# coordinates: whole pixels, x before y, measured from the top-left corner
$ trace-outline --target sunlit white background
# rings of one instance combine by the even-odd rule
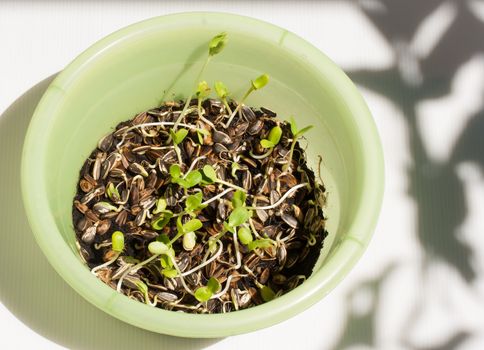
[[[386,167],[385,198],[377,230],[367,252],[347,278],[329,295],[313,307],[288,321],[262,331],[215,341],[179,340],[138,330],[106,316],[84,301],[62,283],[39,252],[26,263],[44,276],[18,276],[35,281],[45,276],[58,291],[50,291],[45,283],[31,287],[48,289],[14,296],[5,277],[15,262],[0,260],[0,349],[104,348],[139,349],[308,349],[484,349],[484,142],[484,5],[483,1],[449,0],[363,0],[358,1],[34,1],[0,1],[0,130],[2,114],[23,94],[44,79],[59,71],[78,54],[100,38],[124,26],[153,16],[182,11],[225,11],[251,16],[285,27],[317,46],[343,68],[358,85],[374,116],[383,143]],[[9,152],[10,142],[20,146],[21,140],[0,140],[1,152]],[[28,314],[29,304],[33,312],[45,311],[46,317]],[[50,307],[43,309],[36,306],[45,301]],[[16,235],[4,229],[0,227],[0,234]],[[31,239],[30,232],[21,236]]]

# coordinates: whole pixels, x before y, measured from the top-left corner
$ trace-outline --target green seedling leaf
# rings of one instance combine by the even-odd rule
[[[175,256],[175,252],[173,248],[171,246],[170,249],[169,249],[167,254],[166,255],[172,258],[173,260]],[[172,264],[172,262],[169,263]]]
[[[240,227],[238,230],[237,235],[239,240],[242,244],[247,245],[254,240],[250,230],[246,227]]]
[[[178,233],[184,233],[182,220],[182,216],[178,216],[176,222],[177,229]]]
[[[241,207],[245,205],[246,197],[246,193],[240,190],[238,190],[234,192],[232,199],[232,204],[234,208],[236,208]]]
[[[197,239],[195,232],[191,231],[189,232],[187,232],[183,237],[183,248],[188,251],[192,251],[196,244],[196,237]]]
[[[148,249],[152,255],[154,255],[167,254],[169,250],[169,247],[165,244],[161,242],[157,241],[154,241],[150,243],[149,242]]]
[[[175,268],[166,268],[162,270],[162,274],[166,277],[169,278],[173,278],[177,277],[178,273]]]
[[[229,95],[228,90],[226,86],[220,81],[216,81],[214,85],[215,89],[216,92],[219,97],[219,98],[224,99]]]
[[[215,170],[212,166],[207,164],[203,168],[203,173],[207,179],[208,179],[213,182],[216,182],[217,180],[217,176]]]
[[[216,278],[212,277],[208,280],[207,284],[207,288],[214,294],[218,293],[221,289],[222,287],[220,283]]]
[[[107,202],[102,201],[95,204],[94,203],[93,210],[101,214],[103,214],[107,213],[111,211],[117,211],[117,207],[108,202]]]
[[[112,250],[119,253],[120,252],[124,249],[124,234],[120,231],[115,231],[112,235],[111,240],[112,238]]]
[[[298,132],[296,121],[294,117],[292,115],[289,120],[290,128],[293,135],[296,135]]]
[[[181,128],[174,132],[173,129],[170,129],[170,133],[174,143],[176,145],[180,144],[185,138],[188,134],[188,130],[186,129]]]
[[[145,295],[148,293],[148,289],[147,285],[143,282],[139,280],[135,283],[139,291]]]
[[[202,192],[198,192],[195,194],[191,195],[187,197],[186,202],[185,200],[186,211],[191,212],[200,209],[202,201],[203,201],[203,196]]]
[[[251,214],[245,207],[236,207],[232,212],[229,217],[228,221],[228,225],[233,228],[234,227],[238,226],[244,223],[250,218]]]
[[[164,243],[164,244],[169,245],[170,240],[168,236],[168,235],[163,233],[156,237],[156,241]]]
[[[165,210],[167,206],[167,202],[165,198],[161,197],[156,201],[156,206],[154,210],[153,209],[152,214],[157,214],[162,212],[165,211]]]
[[[274,291],[269,287],[267,286],[263,286],[260,290],[260,292],[262,299],[266,302],[273,300],[275,297],[276,296]]]
[[[267,74],[263,74],[252,81],[252,87],[256,90],[263,88],[269,81],[269,77]]]
[[[278,144],[281,138],[282,134],[282,130],[280,126],[274,126],[270,131],[268,136],[268,140],[274,144],[274,146]]]
[[[113,201],[115,202],[120,200],[120,195],[117,189],[114,185],[113,183],[109,183],[109,184],[106,189],[106,193],[109,198]]]
[[[173,267],[173,263],[168,254],[162,254],[160,257],[160,262],[162,267],[165,268],[169,268]]]
[[[207,130],[202,128],[198,128],[197,130],[196,128],[196,131],[206,136],[210,136],[212,134]]]
[[[203,145],[204,141],[203,137],[205,136],[209,136],[211,135],[209,131],[205,129],[197,128],[199,129],[196,129],[197,134],[199,143],[202,145]]]
[[[200,287],[195,291],[194,295],[197,300],[201,302],[205,302],[209,300],[213,294],[211,290],[208,287],[204,286],[205,287]]]
[[[170,211],[165,211],[160,214],[154,217],[151,221],[151,227],[155,230],[160,230],[168,224],[170,220],[173,216],[173,213]]]
[[[184,181],[178,183],[184,187],[189,188],[193,187],[197,185],[202,181],[202,177],[201,173],[197,170],[195,170],[188,173],[185,178]]]
[[[216,250],[216,239],[214,237],[210,237],[208,241],[208,250],[211,252],[209,253],[214,253]]]
[[[314,127],[313,125],[310,125],[298,131],[296,135],[298,137],[302,136],[302,135]]]
[[[180,178],[181,174],[181,169],[179,165],[178,164],[174,164],[170,166],[169,170],[170,176],[171,174],[172,179],[176,179]]]
[[[198,140],[201,146],[202,144],[203,146],[204,141],[203,139],[203,135],[197,128],[197,134]]]
[[[209,44],[209,56],[213,56],[221,52],[225,46],[227,41],[227,35],[224,31],[212,38]]]
[[[202,222],[198,219],[193,219],[187,222],[188,223],[183,224],[182,228],[182,232],[187,233],[196,231],[203,227],[203,226]]]
[[[231,226],[226,222],[223,222],[223,225],[224,233],[227,232],[234,232],[235,230],[235,228]]]
[[[248,244],[248,249],[251,251],[258,248],[268,248],[272,246],[273,245],[273,241],[270,239],[258,239],[253,241]]]
[[[209,86],[206,81],[203,81],[199,82],[196,93],[196,96],[201,99],[208,97],[210,94],[211,90]]]
[[[269,140],[265,139],[262,139],[260,142],[261,146],[264,148],[269,148],[267,149],[275,147],[275,144]]]
[[[231,173],[232,177],[236,178],[236,171],[240,169],[240,165],[238,163],[234,162],[232,162],[231,169]]]
[[[135,258],[131,256],[125,256],[124,259],[125,262],[131,264],[135,265],[139,263],[140,261],[140,260]]]

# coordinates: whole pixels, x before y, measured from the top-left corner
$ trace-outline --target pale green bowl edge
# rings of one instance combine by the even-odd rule
[[[330,260],[306,282],[291,292],[269,303],[245,310],[221,315],[195,315],[155,309],[129,299],[113,291],[101,290],[94,280],[85,275],[84,266],[74,257],[58,231],[52,216],[48,211],[49,206],[42,192],[45,180],[41,171],[44,147],[42,141],[45,136],[42,130],[43,123],[49,120],[59,97],[55,94],[45,94],[34,114],[25,139],[22,158],[21,178],[23,199],[29,222],[38,243],[51,264],[66,282],[87,300],[109,314],[133,325],[155,332],[185,337],[221,337],[254,331],[280,322],[301,312],[318,301],[338,284],[347,274],[365,251],[373,233],[381,207],[384,184],[384,169],[383,154],[377,130],[371,115],[359,92],[344,72],[315,47],[299,37],[298,50],[334,83],[331,87],[341,92],[365,143],[363,159],[365,173],[357,175],[362,177],[362,197],[367,201],[357,214],[347,237],[332,255]],[[147,31],[152,25],[161,23],[168,18],[211,18],[215,20],[219,16],[250,26],[253,31],[286,31],[278,27],[255,19],[231,14],[213,13],[181,13],[149,19],[119,30],[96,43],[80,55],[61,72],[47,91],[61,88],[81,73],[84,64],[111,45],[134,32]],[[41,212],[38,208],[44,208],[45,212]]]

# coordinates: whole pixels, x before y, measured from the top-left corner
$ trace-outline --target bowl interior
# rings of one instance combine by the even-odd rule
[[[378,147],[372,148],[372,141],[378,146],[378,138],[365,106],[352,84],[333,64],[308,44],[285,30],[242,17],[219,14],[194,14],[164,17],[144,22],[121,31],[95,45],[76,60],[52,83],[39,107],[29,132],[31,148],[26,144],[25,157],[37,157],[26,167],[38,174],[35,195],[46,207],[28,210],[30,222],[36,221],[35,215],[47,215],[53,225],[48,237],[41,223],[31,223],[44,251],[62,250],[65,259],[79,261],[71,219],[71,205],[80,168],[101,137],[112,130],[118,122],[129,119],[136,113],[159,105],[162,100],[186,97],[193,87],[195,78],[206,55],[207,41],[215,34],[225,30],[229,36],[227,48],[210,62],[203,79],[210,83],[219,80],[227,85],[235,98],[240,97],[247,88],[251,79],[265,72],[270,75],[271,81],[264,89],[251,95],[246,104],[253,106],[263,106],[274,110],[282,118],[295,117],[299,126],[315,125],[306,137],[308,160],[315,171],[318,166],[318,156],[322,155],[321,175],[328,191],[327,228],[330,233],[310,282],[321,272],[321,276],[306,293],[322,296],[338,281],[332,275],[344,273],[360,255],[371,234],[381,195],[381,155]],[[78,270],[91,288],[80,293],[112,314],[116,303],[124,303],[81,265]],[[188,336],[200,336],[197,331],[177,332],[166,328],[148,327],[137,321],[127,321],[153,330]],[[376,201],[364,191],[373,169]],[[355,221],[367,214],[374,221],[355,229]],[[260,325],[234,328],[224,334],[237,333],[259,327]],[[264,324],[270,324],[289,316],[287,312]],[[64,276],[67,272],[63,270],[62,276],[77,289],[75,281]],[[223,336],[224,332],[213,330],[209,336]],[[49,258],[54,266],[59,265],[58,256]],[[140,314],[162,310],[143,309]],[[296,303],[298,299],[291,299],[291,292],[286,300]],[[99,295],[103,295],[106,302],[100,301]],[[368,137],[377,138],[368,143]],[[26,200],[33,201],[31,193]]]

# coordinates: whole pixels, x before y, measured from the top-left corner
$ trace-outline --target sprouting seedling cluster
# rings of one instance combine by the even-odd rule
[[[176,164],[171,165],[169,170],[171,177],[171,182],[180,185],[183,189],[188,189],[197,185],[202,181],[202,174],[197,170],[193,170],[182,176],[182,174],[180,166]]]
[[[195,90],[187,99],[175,122],[156,122],[140,124],[127,128],[126,132],[132,129],[147,126],[170,126],[168,141],[160,146],[174,150],[179,163],[171,164],[168,171],[169,177],[165,183],[177,185],[172,187],[184,190],[177,207],[169,206],[166,198],[158,197],[146,216],[147,222],[158,235],[145,247],[150,255],[145,260],[132,262],[118,280],[117,287],[119,292],[124,280],[150,262],[157,263],[162,275],[167,278],[179,278],[186,292],[194,297],[201,303],[220,296],[228,290],[232,276],[227,277],[224,290],[218,279],[210,276],[207,283],[193,291],[185,283],[184,277],[201,269],[217,259],[222,253],[226,241],[221,239],[225,235],[232,242],[236,260],[235,266],[230,267],[236,270],[242,266],[241,252],[253,251],[260,255],[260,249],[269,249],[275,247],[279,242],[257,232],[252,219],[256,210],[270,210],[280,205],[289,196],[307,184],[303,183],[292,187],[277,201],[265,206],[250,206],[246,205],[248,190],[225,180],[219,164],[206,160],[203,166],[196,168],[194,163],[209,156],[198,156],[187,170],[182,158],[182,151],[186,145],[185,139],[193,131],[197,133],[200,144],[204,144],[203,136],[211,136],[210,132],[199,125],[206,124],[216,131],[214,124],[206,118],[206,112],[202,105],[205,99],[209,97],[212,90],[207,82],[200,79],[210,60],[224,49],[228,38],[224,32],[212,38],[209,44],[207,57],[195,81]],[[226,114],[221,114],[221,120],[229,119],[224,123],[216,124],[228,129],[236,115],[243,114],[242,106],[250,94],[268,84],[269,78],[268,74],[263,74],[250,82],[250,87],[239,101],[229,100],[230,94],[228,88],[220,81],[215,82],[214,89],[223,104]],[[200,218],[205,221],[199,214],[212,202],[219,199],[228,203],[229,214],[219,221],[224,227],[217,234],[206,239],[207,233]],[[186,271],[177,266],[177,254],[174,247],[182,247],[185,252],[193,251],[202,238],[202,244],[208,244],[207,254],[200,263]],[[103,214],[122,211],[128,200],[122,201],[122,196],[117,186],[110,182],[105,189],[106,196],[117,206],[105,201],[98,202],[92,207],[96,213]],[[281,141],[284,124],[277,121],[263,139],[254,138],[266,152],[262,155],[252,156],[260,160],[271,154]],[[111,241],[113,256],[107,262],[92,269],[93,273],[114,263],[124,251],[125,237],[121,231],[117,231],[112,234]],[[290,150],[283,168],[284,172],[291,166],[294,149],[298,139],[313,126],[308,126],[298,131],[294,118],[290,119],[289,124],[293,136]],[[148,178],[150,169],[133,162],[130,171],[139,179]],[[276,295],[272,289],[255,281],[263,301],[272,300]],[[140,280],[132,281],[149,305],[150,299],[147,284]],[[183,121],[187,114],[194,117],[195,106],[188,109],[194,93],[197,99],[196,109],[198,121],[192,124]],[[233,158],[231,175],[237,179],[237,172],[241,167],[238,162],[240,158]],[[205,186],[221,189],[219,193],[204,200],[207,193]],[[231,193],[230,201],[222,198]]]
[[[256,159],[262,159],[270,155],[275,147],[279,144],[282,134],[282,128],[278,125],[276,125],[270,130],[268,135],[266,139],[261,139],[260,144],[263,148],[268,150],[263,154],[261,155],[256,155],[252,153],[251,154],[252,157]]]
[[[222,51],[226,44],[227,40],[227,34],[223,32],[213,37],[209,43],[208,48],[208,54],[204,63],[195,81],[194,85],[197,86],[197,91],[199,90],[198,86],[202,76],[206,68],[212,57],[213,57]],[[174,128],[176,130],[178,125],[183,119],[187,110],[193,95],[190,95],[187,99],[185,103],[184,107],[177,120],[175,123]]]
[[[175,129],[170,129],[170,135],[173,141],[174,148],[180,165],[184,163],[183,162],[181,158],[181,154],[179,146],[181,144],[188,134],[188,130],[183,128],[175,131]]]
[[[274,126],[270,131],[268,135],[267,139],[262,139],[260,142],[261,146],[265,148],[270,149],[274,148],[279,142],[281,138],[282,134],[282,130],[280,126]]]
[[[216,81],[214,85],[215,90],[218,97],[220,98],[230,115],[232,114],[232,111],[228,103],[229,92],[228,89],[223,82],[220,81]]]
[[[216,278],[212,277],[208,280],[208,281],[206,286],[200,287],[195,291],[194,295],[197,300],[201,302],[205,302],[209,300],[213,295],[220,291],[222,287],[220,283]]]
[[[206,164],[203,168],[202,173],[203,171],[203,182],[206,184],[218,183],[235,189],[244,192],[246,192],[246,190],[238,186],[226,181],[219,178],[218,178],[215,170],[213,166]]]
[[[94,274],[101,269],[106,267],[110,265],[116,261],[124,249],[125,244],[124,239],[124,234],[120,231],[114,231],[111,237],[112,246],[112,250],[115,254],[114,255],[109,261],[94,268],[90,271]]]
[[[285,171],[289,168],[292,163],[292,161],[294,150],[295,147],[299,138],[311,129],[313,128],[313,125],[310,125],[303,128],[299,130],[297,127],[296,122],[293,116],[291,116],[289,122],[292,135],[293,133],[293,138],[290,149],[287,161],[288,162],[284,165],[283,170]]]
[[[239,111],[241,107],[250,94],[255,91],[261,89],[268,84],[269,80],[269,76],[266,74],[262,74],[262,75],[251,81],[251,84],[249,88],[242,98],[240,102],[238,103],[236,108],[232,113],[229,118],[228,122],[224,125],[226,129],[227,128],[229,127],[232,121],[235,116]]]

